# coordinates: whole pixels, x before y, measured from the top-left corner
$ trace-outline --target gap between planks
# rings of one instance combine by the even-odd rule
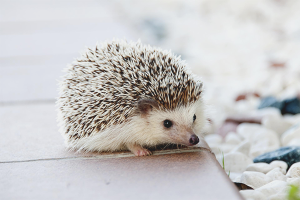
[[[39,100],[31,100],[15,101],[8,101],[0,102],[0,107],[10,106],[21,105],[29,105],[46,104],[55,104],[56,100],[54,99],[41,99]]]
[[[53,158],[33,159],[26,160],[8,161],[0,161],[0,164],[17,163],[31,162],[46,161],[50,161],[69,160],[75,160],[98,159],[105,159],[118,158],[135,157],[135,155],[134,154],[130,152],[125,152],[127,153],[110,154],[106,154],[94,156],[89,156],[73,157]],[[153,156],[162,155],[173,154],[184,153],[201,152],[203,151],[211,153],[214,155],[209,148],[199,147],[198,148],[186,149],[177,149],[167,150],[153,151],[152,157]]]

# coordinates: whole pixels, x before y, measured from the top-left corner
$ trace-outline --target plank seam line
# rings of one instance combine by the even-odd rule
[[[0,107],[10,106],[27,105],[48,104],[55,104],[56,99],[42,99],[38,100],[32,100],[16,101],[0,101]]]
[[[131,157],[135,157],[135,155],[130,152],[126,153],[112,154],[99,155],[95,156],[88,156],[72,157],[52,158],[34,159],[26,160],[6,161],[0,161],[0,164],[17,163],[31,162],[46,161],[50,161],[69,160],[82,160],[101,159],[121,158]],[[176,154],[181,153],[188,153],[205,151],[213,154],[210,149],[209,149],[202,147],[198,147],[200,148],[184,149],[177,149],[167,150],[157,151],[153,151],[153,156],[160,155]]]

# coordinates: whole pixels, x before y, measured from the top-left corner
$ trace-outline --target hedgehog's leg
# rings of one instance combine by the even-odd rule
[[[137,144],[127,144],[127,148],[133,153],[137,156],[147,156],[152,154],[152,152],[144,148]]]

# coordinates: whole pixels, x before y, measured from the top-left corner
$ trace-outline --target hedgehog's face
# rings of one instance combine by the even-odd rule
[[[205,122],[203,110],[202,100],[198,100],[198,101],[187,106],[183,106],[171,111],[162,111],[158,109],[153,109],[149,112],[144,106],[144,111],[147,111],[147,114],[142,117],[147,125],[147,132],[150,132],[146,135],[151,135],[151,137],[159,143],[170,143],[181,144],[189,146],[195,145],[199,142],[199,138],[202,134]],[[154,107],[156,106],[152,105]]]
[[[170,137],[170,142],[172,143],[176,143],[183,144],[189,146],[195,145],[199,142],[199,138],[195,133],[193,129],[193,124],[189,123],[189,124],[180,123],[179,121],[174,120],[174,116],[176,115],[173,115],[173,117],[170,116],[161,123],[161,126],[163,126],[163,132],[168,134],[167,135]],[[194,114],[193,117],[193,123],[195,122],[196,118],[196,114]]]

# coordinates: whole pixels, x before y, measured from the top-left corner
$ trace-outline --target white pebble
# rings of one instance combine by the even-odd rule
[[[228,144],[224,143],[220,145],[219,146],[219,147],[222,153],[223,151],[224,155],[226,153],[228,153],[233,150],[236,146],[236,144]]]
[[[221,154],[222,152],[219,145],[210,145],[210,147],[209,145],[210,149],[216,156],[217,158],[217,155]]]
[[[265,198],[265,197],[261,192],[254,190],[240,190],[240,194],[245,198],[243,199],[250,200],[264,200]]]
[[[279,138],[275,132],[257,124],[245,123],[241,123],[237,128],[237,133],[244,138],[250,141],[251,145],[249,156],[252,158],[256,157],[267,152],[275,150],[279,148],[280,146]]]
[[[287,177],[292,178],[299,178],[300,176],[300,162],[296,162],[298,163],[295,163],[291,166],[286,175]]]
[[[291,140],[290,140],[286,146],[300,146],[300,138],[295,138]]]
[[[286,200],[287,198],[287,192],[288,191],[284,190],[280,192],[275,194],[268,197],[267,200]]]
[[[283,173],[285,176],[286,172],[288,166],[286,162],[278,160],[274,160],[276,161],[272,161],[270,164],[270,166],[272,166],[274,168],[278,167],[280,168],[282,173]]]
[[[238,144],[242,141],[240,137],[237,133],[231,132],[227,134],[225,138],[225,143],[228,144]]]
[[[240,182],[240,178],[242,174],[243,173],[239,173],[231,172],[229,174],[229,178],[234,182]]]
[[[224,155],[225,170],[228,174],[229,170],[231,174],[232,172],[241,173],[245,171],[246,167],[252,163],[253,163],[252,159],[245,155],[239,152],[234,152],[232,153],[228,153]],[[222,167],[222,157],[219,157],[218,160]]]
[[[262,119],[262,125],[267,128],[271,130],[272,130],[277,133],[278,137],[280,137],[284,132],[290,128],[293,124],[288,122],[284,120],[282,116],[273,115],[271,116],[267,116]]]
[[[287,181],[286,182],[290,185],[296,185],[300,186],[300,178],[287,178]]]
[[[248,156],[250,151],[251,145],[249,141],[250,140],[244,140],[244,141],[239,144],[239,145],[234,148],[233,148],[231,152],[239,152],[244,154]]]
[[[222,137],[218,134],[211,134],[204,137],[204,138],[207,143],[209,146],[219,144],[223,143],[222,142]]]
[[[245,171],[242,175],[240,179],[240,182],[245,184],[253,188],[254,189],[256,189],[272,181],[272,179],[265,174],[260,172],[249,171]]]
[[[254,163],[247,166],[246,171],[254,171],[264,173],[266,174],[272,170],[276,168],[284,175],[286,174],[286,170],[288,166],[286,165],[288,164],[283,161],[282,161],[274,160],[276,161],[272,161],[270,164],[264,163]]]
[[[265,173],[265,174],[272,170],[273,168],[272,166],[266,163],[255,163],[248,165],[246,169],[246,171],[254,171],[258,172]]]
[[[286,181],[287,177],[283,174],[281,169],[278,167],[277,167],[273,169],[266,174],[267,178],[268,176],[272,181],[277,180]]]
[[[234,183],[235,182],[240,183],[241,181],[241,179],[242,173],[238,173],[236,174],[240,174],[231,179]]]
[[[297,139],[300,139],[300,124],[298,124],[292,127],[282,134],[281,141],[281,142],[283,146],[287,146],[288,145],[290,141]]]
[[[287,194],[287,191],[289,187],[285,181],[275,180],[257,189],[257,191],[262,193],[265,197],[270,197],[274,198],[276,196],[282,196],[282,194]]]
[[[257,108],[259,104],[259,99],[254,100],[253,98],[252,101],[248,101],[251,99],[246,99],[248,100],[243,100],[235,102],[234,109],[235,107],[236,112],[241,113],[248,113]]]
[[[237,129],[237,133],[242,137],[249,140],[250,142],[252,138],[254,133],[255,133],[261,130],[261,126],[257,124],[247,123],[240,123],[242,124],[238,125]]]
[[[287,196],[287,194],[289,187],[287,183],[283,181],[276,180],[269,183],[255,190],[241,190],[240,193],[245,199],[250,200],[285,200]]]
[[[251,147],[249,156],[252,158],[254,158],[265,153],[278,149],[280,147],[280,143],[279,138],[275,132],[274,131],[263,128],[261,130],[254,133],[253,134],[251,142]]]
[[[293,115],[289,115],[287,114],[283,116],[286,121],[290,122],[290,123],[295,125],[299,123],[300,119],[300,112],[299,114]]]
[[[257,115],[262,117],[277,116],[281,116],[281,113],[279,109],[272,107],[267,107],[265,108],[256,110]]]

